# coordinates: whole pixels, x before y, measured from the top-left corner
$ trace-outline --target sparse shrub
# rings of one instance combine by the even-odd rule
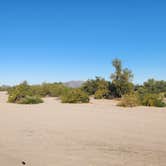
[[[43,101],[40,97],[34,96],[27,96],[23,98],[17,103],[22,104],[36,104],[43,103]]]
[[[137,95],[138,94],[132,93],[134,94],[130,94],[123,96],[123,97],[120,102],[119,104],[118,102],[118,106],[127,107],[134,107],[140,105],[139,99]]]
[[[89,97],[86,93],[79,89],[71,89],[73,90],[68,90],[66,93],[61,96],[61,99],[62,103],[89,103]]]
[[[148,106],[164,107],[166,106],[166,105],[163,101],[163,96],[162,96],[158,94],[146,94],[142,97],[141,101],[143,105]]]

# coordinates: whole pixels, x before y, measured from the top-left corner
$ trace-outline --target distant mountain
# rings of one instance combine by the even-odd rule
[[[65,86],[73,88],[77,88],[81,87],[84,82],[85,81],[71,81],[63,83]]]

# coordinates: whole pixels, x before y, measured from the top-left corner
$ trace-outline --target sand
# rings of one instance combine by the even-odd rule
[[[61,104],[56,98],[45,98],[45,103],[37,105],[19,105],[6,103],[7,96],[4,92],[0,92],[0,166],[22,166],[21,162],[25,161],[27,166],[166,166],[166,108],[150,108],[146,107],[126,108],[117,107],[115,101],[101,100],[92,100],[90,104]]]

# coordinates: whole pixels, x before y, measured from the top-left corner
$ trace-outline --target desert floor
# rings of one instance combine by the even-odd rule
[[[0,166],[22,166],[21,162],[25,161],[27,166],[166,166],[166,108],[148,108],[143,107],[129,108],[124,108],[116,107],[116,102],[104,100],[97,101],[92,99],[91,104],[62,104],[54,98],[46,98],[45,103],[37,105],[19,105],[6,103],[7,96],[3,91],[0,94]]]

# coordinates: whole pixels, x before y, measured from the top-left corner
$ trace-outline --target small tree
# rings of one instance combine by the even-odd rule
[[[111,77],[112,80],[111,91],[115,97],[121,97],[126,94],[130,93],[134,90],[134,86],[132,82],[133,75],[131,70],[127,69],[128,68],[123,69],[122,66],[121,60],[117,59],[113,60],[112,64],[115,68],[115,73],[112,74]]]

